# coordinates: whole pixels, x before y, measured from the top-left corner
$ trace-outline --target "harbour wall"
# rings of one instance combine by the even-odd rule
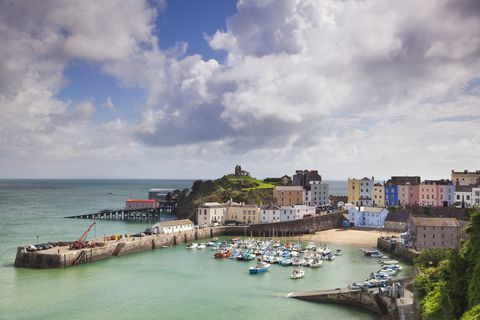
[[[15,267],[38,268],[63,268],[96,261],[116,256],[120,256],[153,249],[196,241],[196,240],[220,236],[233,236],[274,237],[296,235],[340,227],[342,223],[342,214],[335,213],[286,222],[245,226],[226,226],[201,228],[185,232],[170,234],[147,235],[143,237],[127,237],[116,241],[99,239],[95,240],[96,247],[74,250],[68,250],[68,242],[47,250],[32,252],[28,252],[25,247],[18,247],[15,262]]]
[[[385,252],[389,253],[393,256],[405,261],[411,264],[413,264],[414,259],[418,256],[419,253],[411,249],[403,247],[400,242],[395,240],[391,238],[385,237],[384,238],[380,237],[377,241],[377,248]]]
[[[333,290],[325,290],[317,291],[297,292],[291,293],[286,297],[313,302],[340,304],[353,306],[368,310],[382,317],[382,319],[394,319],[396,314],[397,314],[395,298],[385,295],[379,293],[378,289],[372,289],[368,291],[341,289],[337,289]]]

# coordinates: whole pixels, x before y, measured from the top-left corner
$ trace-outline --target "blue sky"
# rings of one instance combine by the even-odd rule
[[[170,0],[165,7],[159,14],[155,22],[155,34],[162,49],[167,50],[173,47],[179,42],[189,43],[186,55],[200,54],[204,59],[215,59],[222,61],[225,57],[225,51],[214,51],[205,39],[204,35],[212,35],[218,30],[226,30],[226,18],[236,13],[236,4],[234,0],[204,0],[200,1],[184,0]],[[146,93],[142,89],[123,85],[113,77],[102,72],[96,64],[81,60],[74,60],[69,62],[64,74],[68,83],[62,88],[58,94],[59,99],[76,103],[87,100],[99,105],[104,104],[110,97],[115,106],[115,112],[106,108],[99,108],[94,116],[94,121],[105,121],[119,115],[132,119],[139,119],[139,113],[138,106],[144,102]]]

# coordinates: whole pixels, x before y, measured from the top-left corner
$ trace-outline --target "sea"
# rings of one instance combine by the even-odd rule
[[[41,242],[77,239],[92,221],[87,220],[65,219],[66,216],[88,213],[108,208],[121,208],[128,197],[145,198],[150,188],[189,188],[193,180],[0,180],[0,319],[209,319],[277,319],[375,319],[374,315],[361,309],[343,306],[313,303],[286,298],[287,293],[295,291],[338,288],[363,280],[373,271],[378,270],[378,263],[373,259],[367,258],[356,248],[345,246],[333,246],[343,249],[344,254],[332,262],[325,262],[322,268],[307,269],[305,278],[297,280],[289,279],[291,268],[274,265],[267,274],[249,275],[248,268],[253,262],[239,262],[229,259],[221,260],[213,259],[213,252],[208,250],[188,251],[184,245],[148,251],[64,269],[39,270],[13,267],[17,246]],[[89,238],[113,234],[135,233],[144,230],[150,224],[112,221],[97,221],[97,226],[89,233]],[[341,193],[342,184],[335,186]]]

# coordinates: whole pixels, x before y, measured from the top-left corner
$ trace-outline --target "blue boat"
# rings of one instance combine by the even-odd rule
[[[271,265],[269,263],[259,260],[255,266],[249,268],[249,273],[252,274],[264,272],[268,271]]]

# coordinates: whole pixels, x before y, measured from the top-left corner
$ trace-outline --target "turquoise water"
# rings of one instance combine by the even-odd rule
[[[120,207],[128,196],[145,197],[149,188],[186,187],[191,186],[191,181],[141,180],[112,181],[64,180],[10,181],[0,180],[0,319],[227,319],[301,319],[305,318],[326,319],[374,319],[373,315],[362,310],[340,306],[310,303],[284,298],[290,291],[336,288],[366,278],[369,273],[378,269],[375,259],[365,258],[357,248],[342,247],[344,255],[318,269],[306,269],[306,278],[298,280],[289,279],[291,268],[274,265],[268,273],[256,275],[248,275],[248,267],[254,263],[212,259],[213,251],[189,251],[182,246],[145,252],[66,269],[42,270],[13,268],[16,247],[22,244],[35,243],[37,234],[41,241],[70,240],[78,237],[91,221],[63,219],[64,216],[85,213],[102,209]],[[145,228],[148,224],[99,221],[95,231],[97,236],[114,233],[136,232]]]

